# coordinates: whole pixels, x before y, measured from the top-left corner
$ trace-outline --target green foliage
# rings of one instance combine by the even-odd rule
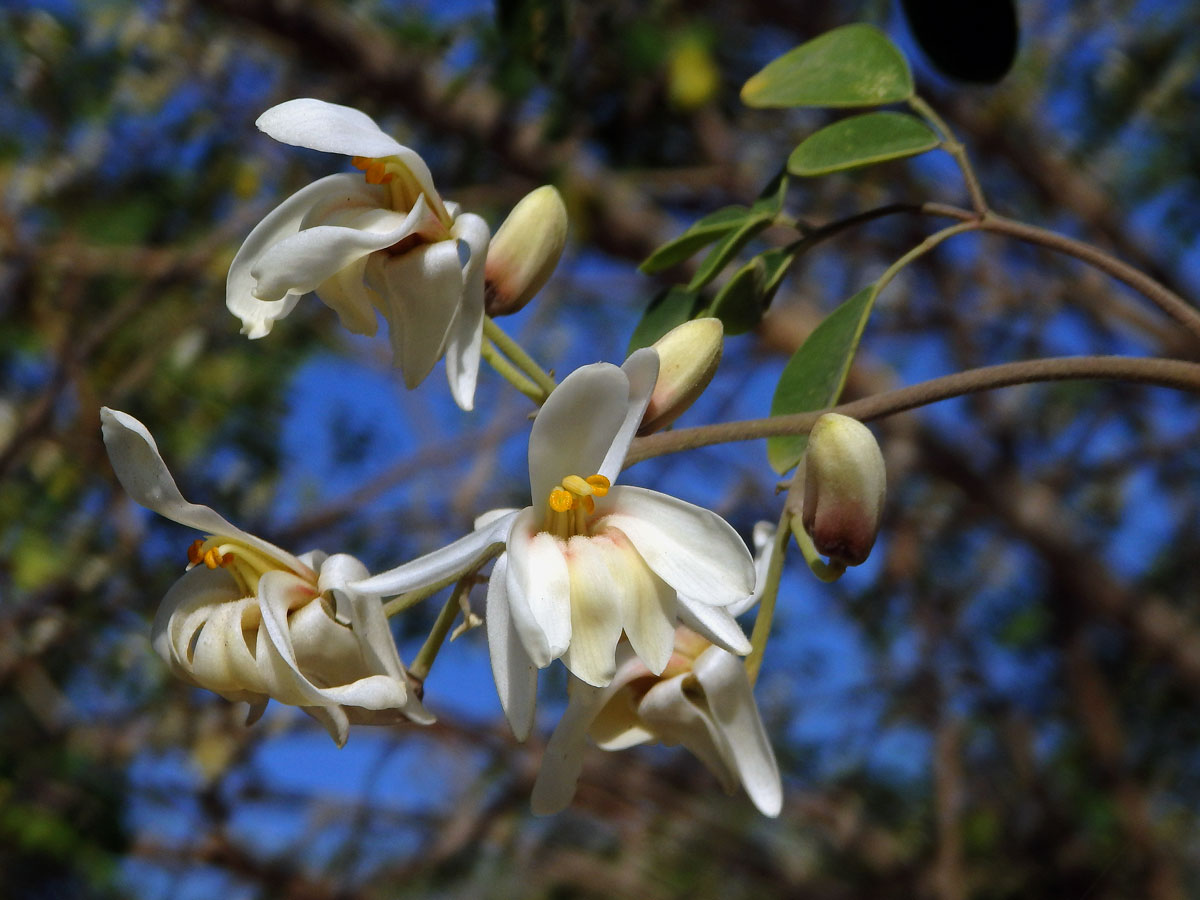
[[[700,308],[700,298],[696,293],[680,286],[671,286],[655,295],[633,332],[627,350],[627,355],[640,348],[649,346],[675,327],[696,317]]]
[[[855,116],[832,124],[812,134],[797,146],[788,158],[788,172],[802,176],[816,176],[920,154],[937,147],[940,142],[938,136],[921,120],[907,113],[881,111]]]
[[[705,313],[721,320],[726,335],[735,335],[749,331],[757,326],[798,252],[788,248],[776,248],[757,255],[748,262],[722,287]]]
[[[740,92],[743,102],[752,107],[845,107],[872,106],[904,101],[912,97],[914,88],[910,69],[901,51],[878,29],[866,24],[854,24],[838,28],[805,43],[774,60],[747,81]]]
[[[639,267],[644,274],[656,274],[687,260],[701,249],[742,226],[752,212],[745,206],[737,205],[723,208],[700,219],[677,237],[658,248]]]
[[[772,416],[820,410],[836,404],[843,387],[877,293],[875,284],[863,289],[844,302],[818,325],[790,359],[777,385],[771,408]],[[768,459],[773,468],[781,475],[799,463],[807,443],[807,435],[790,435],[770,438],[767,442]]]

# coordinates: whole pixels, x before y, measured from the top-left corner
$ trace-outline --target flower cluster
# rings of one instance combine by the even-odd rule
[[[523,741],[534,727],[539,672],[561,660],[569,675],[569,704],[550,740],[532,797],[535,813],[556,813],[574,797],[588,738],[607,751],[650,742],[684,746],[703,761],[728,791],[740,785],[763,814],[778,815],[784,800],[779,770],[753,697],[753,676],[742,658],[754,650],[737,620],[778,583],[773,528],[756,529],[757,560],[734,529],[716,513],[654,490],[617,483],[634,436],[664,429],[703,392],[719,363],[723,336],[720,321],[692,320],[618,365],[586,364],[556,384],[546,375],[528,443],[530,506],[481,513],[473,531],[444,548],[375,575],[352,556],[311,551],[297,556],[232,525],[212,509],[185,501],[145,426],[124,412],[102,410],[102,432],[116,476],[134,501],[201,534],[187,550],[187,570],[163,600],[153,626],[153,646],[176,676],[234,701],[247,701],[253,722],[271,699],[299,707],[322,723],[340,746],[353,724],[431,723],[418,687],[425,670],[406,671],[389,628],[383,598],[466,581],[487,566],[486,636],[497,693],[514,734]],[[283,143],[348,156],[361,174],[330,174],[288,198],[251,231],[229,269],[226,303],[250,338],[261,338],[311,290],[351,332],[372,335],[380,314],[387,324],[395,362],[407,386],[415,387],[443,357],[453,398],[464,411],[472,408],[488,317],[517,311],[546,284],[566,243],[566,210],[553,187],[537,188],[518,205],[493,239],[484,219],[440,198],[424,161],[355,109],[304,98],[272,107],[258,119],[259,129]],[[855,561],[869,550],[882,498],[882,466],[854,429],[836,422],[812,439],[802,518],[820,550]]]

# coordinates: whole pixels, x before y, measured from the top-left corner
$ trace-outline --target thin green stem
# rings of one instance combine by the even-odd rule
[[[751,651],[745,661],[745,667],[751,687],[756,683],[771,630],[787,544],[790,536],[790,525],[791,515],[786,506],[782,513],[773,539],[774,545],[770,550],[771,555],[751,637]]]
[[[492,317],[484,316],[484,335],[491,340],[500,351],[506,356],[548,397],[556,387],[555,379],[538,365],[536,361],[513,339],[496,325]]]
[[[914,95],[909,101],[910,108],[928,120],[942,134],[942,146],[955,160],[963,176],[973,209],[978,216],[983,216],[988,212],[989,208],[982,191],[981,185],[967,154],[965,146],[957,137],[949,126],[936,111],[919,96]]]
[[[499,374],[515,388],[539,406],[543,404],[549,395],[523,374],[499,350],[490,339],[484,336],[481,346],[481,355],[492,367]]]
[[[956,235],[980,229],[980,224],[979,220],[971,220],[947,227],[928,236],[919,244],[909,250],[888,267],[875,283],[875,290],[876,296],[881,293],[888,283],[905,267],[915,260],[929,252],[943,242]]]
[[[823,582],[830,583],[839,579],[844,573],[846,568],[844,564],[836,562],[826,562],[821,556],[810,536],[804,528],[802,524],[796,528],[797,520],[793,517],[791,521],[791,532],[794,536],[808,566],[814,575]]]
[[[449,632],[454,621],[462,607],[461,601],[466,591],[470,589],[473,579],[474,571],[461,577],[454,590],[448,598],[438,616],[429,635],[409,668],[409,675],[418,681],[424,681],[428,674]]]
[[[1200,394],[1200,364],[1169,359],[1110,356],[1080,356],[1041,359],[993,365],[937,378],[911,386],[877,394],[824,410],[674,430],[635,439],[625,462],[626,466],[657,456],[710,445],[778,436],[808,433],[819,416],[831,410],[866,422],[954,397],[1020,384],[1067,380],[1125,381],[1169,388]]]

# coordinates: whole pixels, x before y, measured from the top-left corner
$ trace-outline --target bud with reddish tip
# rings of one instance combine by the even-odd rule
[[[653,346],[659,357],[659,374],[638,433],[644,435],[661,429],[670,424],[696,400],[712,379],[720,362],[723,344],[723,325],[717,318],[699,318],[681,324],[659,339]]]
[[[834,562],[850,566],[861,564],[866,560],[875,541],[882,514],[886,485],[885,465],[879,446],[870,430],[858,420],[829,412],[818,419],[810,434],[805,460],[802,523],[817,550]]]
[[[544,285],[556,266],[565,245],[567,229],[567,212],[561,196],[555,187],[547,185],[538,188],[526,195],[513,209],[490,242],[485,265],[485,310],[490,317],[518,312]]]

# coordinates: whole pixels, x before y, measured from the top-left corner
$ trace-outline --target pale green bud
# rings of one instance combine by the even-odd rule
[[[723,325],[717,318],[700,318],[683,323],[670,331],[653,345],[659,356],[659,373],[638,434],[648,434],[666,427],[691,406],[711,381],[720,362],[723,344]]]
[[[811,431],[806,452],[802,523],[817,550],[832,561],[851,566],[860,564],[866,560],[875,541],[882,515],[886,486],[885,464],[879,446],[870,430],[859,421],[839,414],[827,413],[819,418]]]
[[[516,313],[545,285],[557,264],[565,245],[567,230],[567,212],[562,198],[555,187],[547,185],[535,189],[518,202],[490,241],[485,268],[485,309],[488,315],[495,316]]]

